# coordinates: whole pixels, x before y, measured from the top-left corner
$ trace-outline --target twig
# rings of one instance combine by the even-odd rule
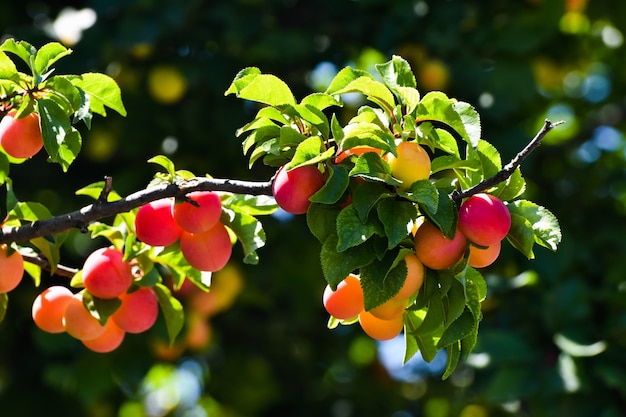
[[[52,268],[48,260],[40,255],[28,255],[22,254],[24,261],[31,263],[38,266],[47,271],[51,272]],[[54,275],[71,278],[78,272],[78,269],[73,268],[58,264],[55,270]]]
[[[218,191],[231,192],[237,194],[260,195],[272,195],[271,182],[256,182],[226,179],[218,179],[197,177],[174,184],[166,183],[135,192],[122,199],[110,202],[100,201],[77,210],[63,215],[41,220],[15,227],[9,226],[0,228],[0,243],[19,242],[25,242],[34,238],[51,235],[76,228],[82,229],[86,224],[121,213],[126,212],[152,201],[168,197],[175,197],[182,198],[188,193],[195,191]]]
[[[479,183],[465,191],[461,191],[457,190],[453,191],[451,195],[452,199],[458,202],[463,199],[472,195],[479,193],[508,179],[521,164],[526,157],[541,144],[544,137],[554,128],[564,123],[563,120],[552,123],[549,119],[546,119],[543,126],[531,141],[506,165],[497,173],[493,176],[483,180]]]

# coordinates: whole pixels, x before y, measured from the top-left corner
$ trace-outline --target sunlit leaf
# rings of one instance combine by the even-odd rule
[[[172,345],[184,324],[184,313],[182,304],[174,297],[172,295],[169,289],[164,284],[158,284],[153,287],[157,295],[160,306],[164,316],[170,345]]]

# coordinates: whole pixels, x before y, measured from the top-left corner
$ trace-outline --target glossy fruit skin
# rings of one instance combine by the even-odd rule
[[[15,158],[30,158],[40,151],[43,146],[42,136],[40,126],[40,118],[37,113],[32,112],[26,116],[19,119],[15,119],[16,110],[12,110],[0,120],[0,144],[7,154]]]
[[[397,157],[392,154],[387,154],[387,160],[391,167],[392,175],[403,183],[398,188],[405,190],[409,188],[416,181],[430,178],[431,164],[430,158],[427,153],[420,145],[415,142],[409,141],[403,141],[397,147]]]
[[[13,251],[12,255],[7,255],[9,247],[5,244],[0,244],[0,293],[8,293],[17,287],[22,280],[24,272],[23,256],[17,251]]]
[[[323,175],[315,166],[308,165],[303,166],[287,171],[284,166],[278,170],[273,182],[272,187],[273,195],[278,205],[287,212],[293,214],[302,214],[306,213],[310,205],[309,198],[317,192],[325,183],[325,179]]]
[[[402,288],[399,291],[392,299],[398,300],[407,299],[415,295],[422,286],[424,281],[424,275],[425,273],[424,266],[415,254],[410,254],[405,257],[405,260],[407,268],[407,276]]]
[[[95,352],[102,353],[107,353],[119,348],[125,337],[125,332],[113,321],[109,319],[105,324],[103,332],[98,336],[92,339],[82,340],[83,345]]]
[[[180,248],[183,255],[189,264],[198,270],[214,272],[224,267],[229,260],[232,253],[232,246],[229,233],[223,224],[219,223],[206,232],[195,234],[184,232],[180,239]]]
[[[498,198],[489,194],[481,193],[468,197],[461,205],[459,212],[459,228],[469,241],[481,246],[489,246],[504,239],[509,231],[511,224],[511,216],[505,204]]]
[[[384,320],[394,320],[397,316],[402,315],[409,303],[408,298],[398,299],[393,298],[380,305],[368,311],[377,318]]]
[[[339,163],[353,155],[359,156],[369,152],[377,153],[380,156],[382,152],[381,149],[376,148],[368,146],[356,146],[342,151],[338,151],[334,161],[335,164],[339,164]]]
[[[90,254],[85,261],[82,273],[84,286],[91,294],[97,297],[107,299],[115,298],[126,292],[132,283],[133,277],[130,264],[123,261],[123,255],[121,251],[113,248],[99,248]]]
[[[467,245],[467,241],[463,234],[457,230],[452,240],[448,238],[434,225],[430,221],[426,220],[417,230],[414,237],[415,249],[416,255],[423,265],[434,270],[443,270],[451,267],[462,258]]]
[[[119,297],[122,302],[120,306],[110,318],[125,332],[136,334],[146,331],[152,327],[156,321],[158,316],[158,299],[156,294],[152,288],[146,287],[142,287],[135,291],[130,293],[123,294]]]
[[[153,201],[140,207],[135,218],[135,232],[138,239],[147,244],[153,246],[167,246],[176,242],[180,237],[183,231],[174,219],[172,212],[173,210],[174,200],[169,198],[165,198],[159,200]]]
[[[200,206],[195,206],[191,203],[187,202],[181,202],[174,205],[172,210],[174,219],[179,226],[185,231],[191,233],[199,233],[204,232],[216,225],[220,218],[222,206],[219,194],[207,191],[199,191],[187,194],[187,198],[196,202]]]
[[[382,341],[392,339],[399,335],[402,331],[404,326],[404,314],[399,315],[390,320],[382,320],[376,317],[368,311],[364,311],[359,314],[359,323],[364,332],[373,339]]]
[[[359,278],[355,275],[351,274],[338,284],[334,292],[329,284],[325,288],[323,295],[323,304],[327,312],[332,316],[338,319],[343,320],[354,318],[364,310],[364,297]]]
[[[101,335],[105,329],[93,315],[87,310],[83,304],[82,292],[74,294],[72,298],[68,300],[63,317],[63,324],[66,331],[70,336],[80,340],[88,340],[93,339]]]
[[[498,257],[500,253],[501,247],[501,242],[498,242],[484,248],[480,248],[474,245],[470,245],[469,255],[468,259],[468,263],[471,267],[478,268],[483,268],[493,264]]]
[[[63,324],[63,315],[68,302],[72,298],[73,294],[67,287],[61,286],[51,286],[40,293],[35,299],[32,306],[32,316],[33,320],[39,329],[49,333],[61,333],[65,332],[65,328]]]

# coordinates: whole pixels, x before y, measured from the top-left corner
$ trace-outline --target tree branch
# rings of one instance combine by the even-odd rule
[[[31,263],[38,266],[47,271],[51,271],[52,267],[47,259],[40,255],[28,255],[22,254],[24,261]],[[54,273],[55,275],[64,277],[71,278],[78,272],[78,269],[73,268],[59,264],[57,265]]]
[[[46,236],[76,228],[85,231],[85,226],[91,222],[126,212],[155,200],[168,197],[175,197],[182,198],[188,193],[195,191],[218,191],[231,192],[237,194],[260,195],[272,195],[271,181],[263,182],[256,182],[226,179],[220,179],[196,177],[173,184],[164,184],[147,188],[133,193],[122,199],[110,202],[101,198],[94,203],[73,212],[58,216],[33,222],[16,227],[9,226],[3,227],[0,231],[0,243],[25,242],[37,237]],[[103,190],[102,196],[107,194],[108,190]],[[106,184],[110,184],[109,179]]]
[[[565,123],[563,120],[553,123],[547,118],[542,127],[531,141],[505,166],[497,173],[493,176],[483,180],[479,183],[465,191],[461,191],[457,190],[453,191],[451,195],[452,199],[458,202],[467,197],[479,193],[508,179],[521,164],[526,157],[541,144],[543,139],[552,129],[561,124]]]

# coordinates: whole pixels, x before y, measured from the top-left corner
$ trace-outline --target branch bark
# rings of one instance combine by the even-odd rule
[[[147,188],[133,193],[122,199],[110,202],[100,199],[94,203],[72,212],[52,218],[40,220],[17,227],[5,226],[0,231],[0,243],[19,242],[25,242],[35,238],[62,232],[75,228],[86,231],[86,226],[91,222],[113,216],[119,213],[127,212],[142,205],[162,198],[171,197],[183,198],[187,194],[194,191],[220,191],[252,195],[272,195],[271,181],[263,182],[257,182],[226,179],[218,179],[197,177],[174,184],[164,184]]]
[[[497,173],[493,176],[482,181],[476,185],[464,191],[453,190],[451,197],[458,203],[463,199],[486,190],[509,178],[532,151],[539,147],[544,137],[554,128],[564,123],[562,120],[553,123],[547,118],[542,127],[531,141],[506,165]]]

